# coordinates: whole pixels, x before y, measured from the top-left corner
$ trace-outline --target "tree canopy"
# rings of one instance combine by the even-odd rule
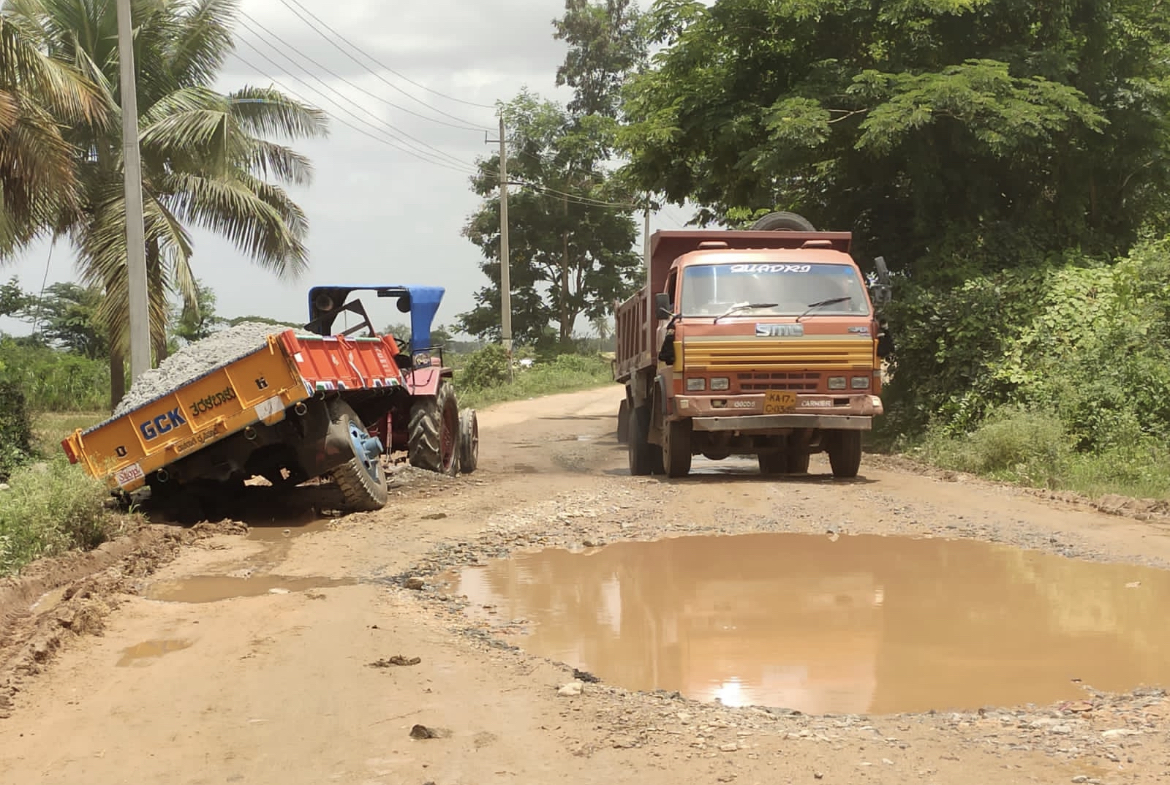
[[[1015,0],[902,0],[877,4],[864,0],[717,0],[710,8],[692,0],[659,0],[647,25],[662,48],[650,71],[633,78],[623,107],[631,122],[621,135],[632,181],[677,203],[689,198],[701,205],[703,221],[741,221],[766,208],[793,209],[809,216],[818,227],[854,231],[861,251],[885,256],[905,272],[948,281],[1041,258],[1055,249],[1078,248],[1097,255],[1125,252],[1146,225],[1165,229],[1170,209],[1170,17],[1146,0],[1084,0],[1074,3],[1026,3]]]
[[[595,115],[576,117],[557,104],[526,92],[502,108],[509,133],[508,179],[519,187],[509,193],[510,261],[514,338],[532,344],[548,342],[547,325],[557,323],[557,341],[568,342],[580,315],[592,319],[611,312],[614,301],[630,294],[641,260],[634,248],[638,232],[629,196],[601,165],[606,159],[613,125],[609,119]],[[472,186],[486,201],[469,220],[463,233],[484,253],[481,268],[491,283],[476,294],[477,308],[460,316],[460,329],[476,336],[499,336],[500,281],[499,159],[497,155],[480,161]]]

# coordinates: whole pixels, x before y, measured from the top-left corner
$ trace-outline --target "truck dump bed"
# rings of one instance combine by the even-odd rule
[[[400,386],[402,376],[395,359],[399,350],[392,337],[350,338],[335,336],[299,335],[292,329],[268,336],[265,344],[247,354],[232,360],[140,406],[86,430],[77,430],[61,443],[71,462],[80,464],[93,477],[105,479],[111,490],[133,491],[143,485],[148,474],[257,423],[271,425],[284,419],[286,409],[320,392],[370,389]]]

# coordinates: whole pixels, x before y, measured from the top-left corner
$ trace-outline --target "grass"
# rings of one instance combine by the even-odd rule
[[[116,534],[121,529],[122,519],[105,507],[110,494],[103,483],[86,475],[80,467],[68,464],[59,442],[75,429],[87,427],[105,418],[105,413],[42,413],[35,417],[33,423],[33,447],[40,460],[20,467],[9,477],[7,490],[0,490],[0,577],[14,573],[36,559],[58,555],[73,549],[92,549]]]
[[[33,416],[33,447],[38,454],[47,458],[62,454],[61,441],[78,428],[84,429],[103,421],[110,416],[105,412],[44,412]]]
[[[104,506],[109,494],[104,484],[87,476],[62,455],[49,461],[29,465],[14,472],[9,479],[9,488],[0,492],[0,576],[12,574],[36,559],[58,555],[73,549],[92,549],[116,534],[120,520]]]
[[[1013,409],[997,412],[972,433],[955,435],[936,428],[916,443],[898,445],[897,451],[936,466],[1026,486],[1071,491],[1093,499],[1110,494],[1146,499],[1170,499],[1170,449],[1155,441],[1135,436],[1103,451],[1092,453],[1076,451],[1058,419],[1048,414]]]
[[[486,385],[460,384],[458,372],[455,379],[460,407],[480,408],[503,402],[527,399],[551,394],[573,392],[613,384],[612,372],[610,362],[601,358],[572,355],[563,355],[550,362],[534,364],[531,368],[515,370],[513,381]]]

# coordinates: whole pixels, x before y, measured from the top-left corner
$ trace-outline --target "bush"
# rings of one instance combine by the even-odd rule
[[[469,355],[457,379],[461,386],[472,389],[486,389],[506,383],[508,379],[508,357],[503,345],[491,344]]]
[[[90,549],[102,543],[112,534],[115,520],[105,508],[104,503],[110,494],[102,483],[87,476],[61,456],[47,463],[24,467],[13,473],[9,481],[10,489],[0,492],[0,575],[12,573],[35,559],[59,554],[74,548]]]
[[[107,360],[94,360],[78,355],[56,350],[29,340],[0,337],[0,378],[18,385],[25,395],[28,407],[32,412],[51,411],[88,412],[108,409],[110,387],[109,364]]]
[[[32,434],[31,423],[24,394],[16,384],[6,381],[0,381],[0,480],[7,480],[14,470],[28,459],[32,453]]]
[[[929,460],[946,468],[1050,487],[1056,487],[1067,470],[1071,453],[1069,438],[1058,419],[1051,415],[1018,409],[1005,409],[994,412],[976,429],[968,435],[953,435],[944,428],[935,428],[926,438],[923,450]]]

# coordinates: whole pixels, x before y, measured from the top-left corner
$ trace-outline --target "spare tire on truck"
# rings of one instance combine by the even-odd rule
[[[813,232],[817,230],[807,219],[795,213],[783,211],[778,211],[767,214],[756,221],[750,228],[757,231],[790,231]]]
[[[410,464],[415,467],[452,476],[459,471],[459,414],[454,388],[447,380],[439,383],[436,395],[421,397],[412,406],[408,428],[408,450]]]
[[[350,511],[358,512],[379,510],[384,507],[388,499],[387,477],[381,459],[383,447],[379,439],[371,435],[366,427],[350,406],[342,401],[338,401],[333,404],[331,430],[336,429],[344,433],[347,442],[354,452],[349,460],[332,470],[330,474],[341,493],[345,508]]]

